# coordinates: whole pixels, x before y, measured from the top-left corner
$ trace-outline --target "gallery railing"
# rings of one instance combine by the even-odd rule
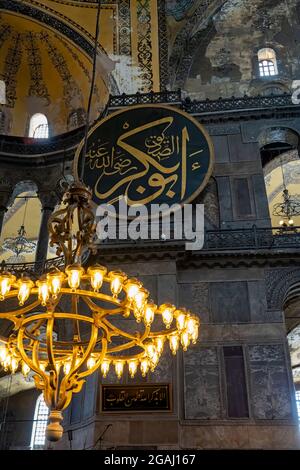
[[[124,93],[121,95],[110,95],[108,105],[108,109],[125,107],[143,104],[176,104],[181,105],[182,101],[182,95],[180,89],[176,91],[165,91],[159,92],[141,93],[131,94],[129,95]]]
[[[258,250],[262,251],[270,249],[273,253],[277,250],[290,250],[292,251],[300,249],[300,227],[293,227],[292,229],[274,228],[258,228],[254,225],[251,229],[242,229],[210,230],[205,232],[204,239],[204,245],[201,251],[206,252],[226,252],[247,251],[252,252]],[[98,243],[99,252],[112,251],[117,247],[129,248],[135,246],[142,248],[146,248],[150,246],[154,248],[158,246],[168,248],[171,244],[174,246],[183,246],[186,241],[191,241],[183,237],[179,240],[124,240],[106,240]],[[14,264],[2,264],[3,268],[16,273],[22,272],[39,273],[46,271],[53,267],[60,267],[63,263],[63,257],[59,257],[47,260],[44,264],[38,262]],[[85,260],[88,258],[86,253]]]

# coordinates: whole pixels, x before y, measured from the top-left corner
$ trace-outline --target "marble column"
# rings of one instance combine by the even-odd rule
[[[38,195],[42,205],[42,215],[39,234],[36,252],[36,256],[35,261],[43,266],[47,258],[48,246],[49,241],[48,224],[49,219],[55,207],[59,202],[59,198],[55,192],[51,191],[45,192],[39,192]]]

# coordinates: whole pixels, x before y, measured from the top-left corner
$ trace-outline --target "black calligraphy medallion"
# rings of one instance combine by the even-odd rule
[[[170,106],[154,105],[142,105],[132,107],[113,113],[95,125],[89,132],[83,182],[93,189],[93,200],[96,205],[105,204],[115,204],[122,198],[129,206],[136,205],[165,204],[171,205],[177,203],[181,204],[189,202],[195,198],[206,185],[212,172],[214,157],[212,143],[204,128],[193,118],[186,113]],[[78,178],[81,163],[83,142],[80,144],[75,159],[75,174]]]

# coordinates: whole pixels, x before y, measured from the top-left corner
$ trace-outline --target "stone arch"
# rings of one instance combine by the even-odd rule
[[[296,285],[300,285],[300,267],[293,268],[288,268],[276,269],[267,271],[266,276],[267,298],[268,307],[273,310],[282,310],[286,304],[289,297],[289,292],[292,292]]]
[[[272,143],[281,142],[285,143],[291,146],[291,147],[298,148],[299,144],[299,133],[294,130],[288,127],[279,126],[281,127],[269,127],[262,130],[258,137],[258,141],[260,149],[265,146]]]

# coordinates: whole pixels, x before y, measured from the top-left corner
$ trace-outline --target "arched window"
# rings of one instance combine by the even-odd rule
[[[49,412],[49,410],[44,400],[43,393],[38,398],[36,404],[33,426],[32,430],[30,447],[32,450],[36,449],[40,449],[44,447],[46,430]]]
[[[0,104],[5,105],[6,103],[6,85],[4,81],[2,80],[0,80]]]
[[[37,113],[32,116],[30,120],[29,131],[29,137],[38,138],[48,138],[49,133],[47,117],[43,114],[39,113]]]
[[[265,48],[258,51],[259,72],[261,77],[274,76],[278,74],[278,72],[276,54],[274,50],[270,48]]]

